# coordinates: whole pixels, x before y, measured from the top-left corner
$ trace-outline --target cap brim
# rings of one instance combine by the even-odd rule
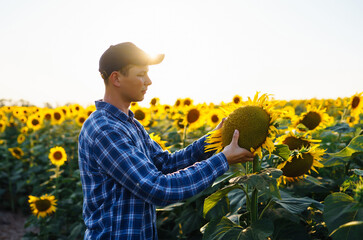
[[[150,56],[148,63],[149,65],[153,65],[158,64],[162,62],[165,56],[165,54],[159,54],[155,56]]]

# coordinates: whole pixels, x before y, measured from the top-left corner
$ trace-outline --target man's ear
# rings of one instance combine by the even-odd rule
[[[114,73],[113,71],[109,77],[109,80],[110,84],[111,84],[116,87],[119,87],[120,86],[121,74],[118,73],[120,72],[114,71]]]

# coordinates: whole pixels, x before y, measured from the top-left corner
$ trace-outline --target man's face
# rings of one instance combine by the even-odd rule
[[[142,101],[149,85],[153,84],[152,83],[148,75],[148,66],[133,66],[129,69],[127,77],[125,76],[120,73],[119,75],[120,79],[120,93],[122,98],[126,101],[134,102],[138,101]]]

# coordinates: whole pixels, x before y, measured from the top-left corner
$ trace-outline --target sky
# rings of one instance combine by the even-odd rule
[[[74,102],[87,106],[104,97],[104,85],[98,71],[98,62],[101,55],[110,45],[130,41],[151,54],[164,53],[166,57],[161,64],[150,66],[149,75],[153,83],[150,87],[141,105],[147,105],[153,97],[158,97],[161,104],[174,104],[176,99],[190,97],[197,103],[218,103],[231,101],[234,95],[240,95],[244,100],[258,92],[271,94],[275,99],[289,100],[297,99],[349,97],[363,91],[363,0],[294,0],[182,0],[104,0],[100,1],[82,0],[0,0],[0,99],[25,100],[40,107],[47,102],[55,107]]]

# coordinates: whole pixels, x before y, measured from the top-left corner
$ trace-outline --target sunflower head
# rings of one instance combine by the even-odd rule
[[[310,153],[303,153],[300,155],[296,155],[291,157],[290,161],[285,162],[287,163],[280,169],[283,171],[283,175],[289,178],[292,178],[299,177],[305,174],[310,170],[313,165],[314,161],[314,156]]]
[[[5,121],[0,119],[0,133],[4,132],[6,128],[7,124]]]
[[[353,116],[355,116],[359,115],[360,112],[363,107],[363,95],[362,97],[363,92],[359,93],[358,95],[358,93],[352,96],[349,103],[349,108],[351,112],[350,114]]]
[[[80,113],[76,118],[75,120],[78,126],[82,127],[83,123],[85,122],[88,117],[89,116],[84,113]]]
[[[261,107],[257,106],[245,106],[238,108],[228,116],[223,125],[222,130],[222,146],[224,147],[230,144],[232,140],[233,134],[235,129],[238,129],[240,134],[239,140],[238,142],[240,147],[247,149],[256,149],[260,147],[265,141],[267,137],[270,123],[270,117],[268,113]]]
[[[24,155],[24,153],[22,149],[18,147],[13,147],[15,148],[10,148],[8,149],[12,155],[14,157],[18,159],[21,159]]]
[[[50,152],[48,156],[50,160],[54,165],[58,166],[62,166],[67,160],[67,155],[64,148],[62,147],[57,146],[50,149]]]
[[[20,144],[24,142],[25,140],[25,135],[23,134],[19,134],[17,138],[17,142]]]
[[[56,109],[52,112],[52,118],[51,118],[53,126],[54,125],[63,123],[64,119],[65,121],[65,116],[64,111],[61,110],[63,109],[58,109],[60,108]]]
[[[300,131],[304,132],[315,131],[321,129],[325,127],[330,123],[330,119],[329,115],[325,113],[326,109],[321,108],[322,104],[318,107],[314,107],[311,105],[307,105],[307,109],[306,112],[302,113],[301,116],[295,118],[294,122],[294,126]]]
[[[132,110],[134,114],[134,118],[140,122],[144,127],[146,127],[150,124],[151,116],[151,109],[149,108],[145,108],[137,105],[137,106],[132,107],[131,110]]]
[[[283,171],[283,175],[281,178],[283,182],[289,181],[293,181],[298,180],[305,177],[307,173],[309,173],[311,169],[316,172],[318,171],[314,167],[324,167],[319,161],[321,160],[321,156],[324,154],[325,150],[319,148],[319,144],[320,140],[315,140],[307,137],[307,133],[301,136],[292,132],[288,134],[278,138],[278,142],[279,142],[288,146],[291,152],[289,158],[285,161],[276,166]]]
[[[290,150],[298,150],[304,147],[304,148],[308,148],[310,147],[310,143],[309,141],[299,137],[293,136],[288,136],[281,142],[284,144],[288,146]]]
[[[242,97],[238,95],[235,95],[232,100],[233,103],[236,104],[241,104],[242,102]]]
[[[30,207],[34,215],[38,217],[38,218],[41,217],[43,218],[55,212],[56,211],[56,207],[57,201],[53,195],[50,195],[46,194],[39,197],[38,197],[30,195],[28,201],[30,205]]]
[[[240,147],[244,148],[256,153],[260,156],[262,156],[262,148],[264,148],[271,152],[273,151],[274,147],[272,139],[276,131],[274,124],[277,117],[276,113],[272,109],[273,105],[269,103],[267,94],[264,94],[258,98],[258,92],[255,96],[253,102],[250,98],[248,102],[242,106],[229,109],[222,109],[228,117],[225,121],[221,129],[211,133],[207,139],[207,143],[211,144],[206,146],[206,151],[210,151],[214,150],[221,151],[221,149],[230,144],[235,129],[239,129],[239,140],[238,142]],[[234,104],[229,106],[235,106]]]
[[[150,101],[150,105],[152,106],[156,106],[158,103],[159,105],[160,99],[156,97],[152,98]]]
[[[220,110],[216,109],[213,107],[212,106],[211,110],[207,111],[207,115],[208,123],[209,126],[214,127],[218,125],[221,121],[223,117],[223,116]]]
[[[28,119],[27,120],[27,126],[29,129],[33,129],[34,131],[38,130],[42,127],[43,121],[43,117],[42,119],[41,115],[36,113],[37,114],[34,114],[30,115]]]
[[[184,100],[183,98],[182,104],[184,107],[191,106],[193,104],[193,100],[190,98],[185,98]]]
[[[90,106],[86,107],[85,111],[87,116],[90,116],[92,112],[94,112],[96,109],[95,105],[88,105]]]

